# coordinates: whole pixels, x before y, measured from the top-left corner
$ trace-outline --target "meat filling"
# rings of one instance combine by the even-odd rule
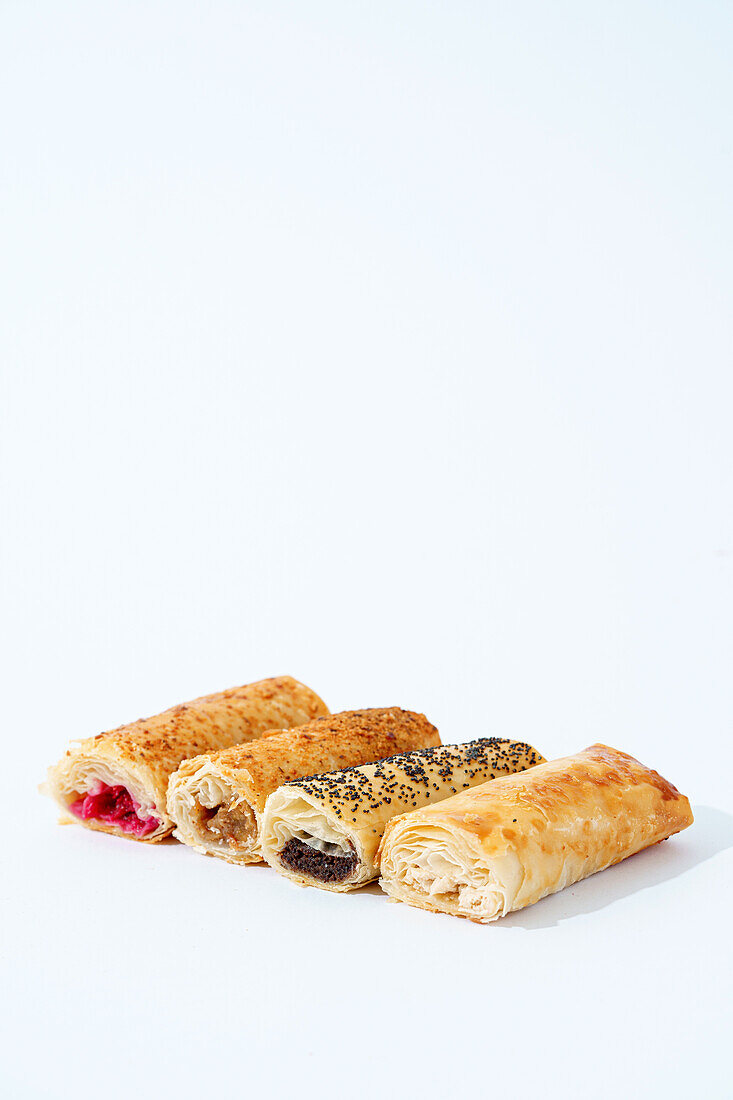
[[[84,820],[94,819],[118,828],[124,833],[138,837],[143,837],[154,831],[160,824],[159,820],[151,816],[144,818],[138,816],[139,805],[124,786],[120,785],[111,786],[100,781],[93,789],[70,804],[68,808],[76,816]]]
[[[352,849],[348,855],[340,856],[329,855],[311,847],[297,838],[291,838],[279,853],[279,857],[282,863],[292,870],[323,882],[341,882],[348,878],[356,868],[357,862],[356,852]]]
[[[244,803],[234,808],[224,804],[211,809],[202,807],[206,829],[220,839],[227,842],[231,847],[246,846],[251,843],[253,835],[256,831],[256,823],[251,809],[248,804]]]

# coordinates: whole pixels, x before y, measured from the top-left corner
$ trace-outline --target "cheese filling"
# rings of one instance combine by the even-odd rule
[[[486,865],[470,844],[462,843],[438,828],[424,828],[422,834],[414,838],[407,832],[393,848],[383,866],[383,878],[390,885],[394,884],[411,893],[423,896],[435,902],[440,908],[466,916],[484,920],[492,920],[510,911],[523,879],[523,871],[517,855],[510,851],[491,859]]]

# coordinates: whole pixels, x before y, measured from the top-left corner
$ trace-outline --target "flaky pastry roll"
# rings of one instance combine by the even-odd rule
[[[624,753],[598,743],[570,757],[544,763],[522,774],[501,778],[391,821],[387,826],[378,857],[381,867],[380,884],[391,897],[421,908],[463,916],[484,923],[531,904],[686,828],[694,821],[689,803],[667,780]]]
[[[378,762],[289,782],[269,796],[263,817],[262,850],[265,860],[277,871],[301,885],[336,891],[350,891],[376,878],[378,873],[374,860],[386,823],[399,814],[437,801],[501,775],[521,771],[543,761],[543,757],[527,744],[493,738],[415,751],[393,756]]]
[[[346,712],[318,719],[299,728],[274,732],[259,742],[187,760],[171,778],[168,790],[168,813],[176,824],[175,837],[198,851],[240,864],[262,861],[260,841],[263,812],[268,795],[286,781],[313,774],[380,759],[396,751],[440,744],[438,732],[423,715],[395,708]]]
[[[157,842],[171,833],[174,825],[165,808],[168,779],[186,757],[256,739],[276,727],[294,726],[328,713],[328,708],[311,689],[288,676],[268,679],[193,700],[156,715],[82,741],[71,747],[61,761],[50,769],[42,790],[58,801],[70,819],[92,829],[147,842]]]

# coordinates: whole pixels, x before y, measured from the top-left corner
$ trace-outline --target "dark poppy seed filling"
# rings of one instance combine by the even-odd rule
[[[294,871],[324,882],[341,882],[350,876],[356,867],[357,861],[356,853],[352,850],[347,856],[332,856],[313,848],[297,838],[291,838],[279,853],[279,858],[284,865]]]

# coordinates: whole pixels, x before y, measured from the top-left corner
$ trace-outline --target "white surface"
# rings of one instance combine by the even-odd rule
[[[2,396],[3,800],[2,1070],[8,1097],[496,1095],[729,1097],[731,850],[732,463],[731,430],[731,9],[724,4],[153,4],[3,4],[0,14]],[[449,741],[496,733],[531,740],[549,757],[605,739],[658,768],[692,797],[698,821],[688,833],[502,923],[484,928],[391,905],[374,889],[346,898],[299,890],[264,869],[234,869],[172,844],[153,848],[56,827],[54,810],[34,788],[68,741],[210,690],[284,671],[310,682],[334,708],[397,704],[426,711]]]

